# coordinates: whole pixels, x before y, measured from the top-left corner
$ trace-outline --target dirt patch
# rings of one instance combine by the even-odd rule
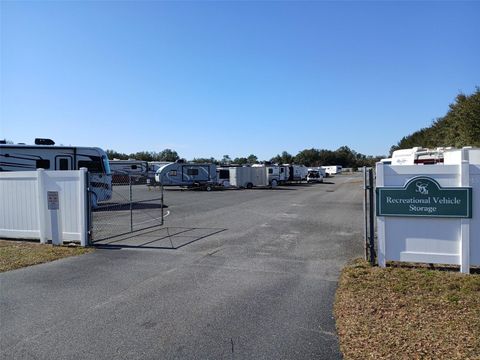
[[[480,359],[480,274],[464,275],[456,272],[415,267],[392,267],[384,268],[372,267],[364,260],[357,260],[344,268],[341,276],[335,302],[335,313],[340,344],[345,359]]]

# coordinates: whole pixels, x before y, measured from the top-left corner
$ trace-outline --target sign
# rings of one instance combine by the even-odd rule
[[[59,208],[59,196],[57,191],[47,191],[47,198],[48,206],[48,210],[58,210]]]
[[[429,177],[421,176],[410,179],[404,187],[378,187],[376,190],[376,198],[377,216],[439,217],[458,218],[472,218],[472,188],[468,187],[452,187],[444,188],[439,185],[437,181]]]

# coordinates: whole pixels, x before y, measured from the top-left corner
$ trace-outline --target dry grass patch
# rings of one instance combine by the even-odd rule
[[[341,276],[335,302],[335,314],[341,349],[346,360],[355,359],[480,359],[480,275],[464,275],[456,272],[433,270],[426,268],[389,267],[384,269],[371,266],[363,260],[358,260],[344,268]]]
[[[0,272],[11,270],[51,261],[66,257],[88,253],[94,250],[90,248],[88,248],[65,246],[55,246],[24,241],[16,241],[0,240]]]

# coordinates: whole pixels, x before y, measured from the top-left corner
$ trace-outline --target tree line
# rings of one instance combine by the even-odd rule
[[[436,119],[429,127],[423,128],[407,136],[404,136],[397,144],[392,146],[390,152],[400,149],[410,148],[418,146],[427,148],[444,147],[450,146],[455,147],[471,146],[480,147],[480,89],[478,86],[472,95],[466,95],[461,93],[457,95],[453,103],[449,105],[449,109],[445,116]]]
[[[357,152],[351,149],[347,146],[343,146],[335,150],[318,149],[314,148],[302,150],[295,155],[291,155],[286,150],[268,160],[259,160],[257,156],[253,154],[243,157],[237,157],[232,159],[229,155],[224,155],[221,159],[209,158],[195,158],[189,161],[196,163],[210,163],[218,165],[252,165],[261,163],[274,164],[299,164],[311,167],[330,165],[340,165],[347,168],[357,168],[365,166],[372,166],[384,156],[368,156]],[[164,161],[173,162],[181,159],[176,151],[170,149],[166,149],[160,152],[143,151],[127,155],[113,150],[106,150],[109,159],[119,159],[123,160],[130,159],[134,159],[146,161]]]

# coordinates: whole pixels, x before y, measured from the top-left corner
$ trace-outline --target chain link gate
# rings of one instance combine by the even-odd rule
[[[94,177],[89,173],[88,189],[90,202],[89,229],[89,235],[90,243],[94,244],[99,241],[151,228],[162,226],[164,222],[163,187],[160,186],[152,188],[147,185],[147,178],[133,175],[122,175],[114,174],[111,186],[106,186],[105,182],[100,183],[93,181]]]

